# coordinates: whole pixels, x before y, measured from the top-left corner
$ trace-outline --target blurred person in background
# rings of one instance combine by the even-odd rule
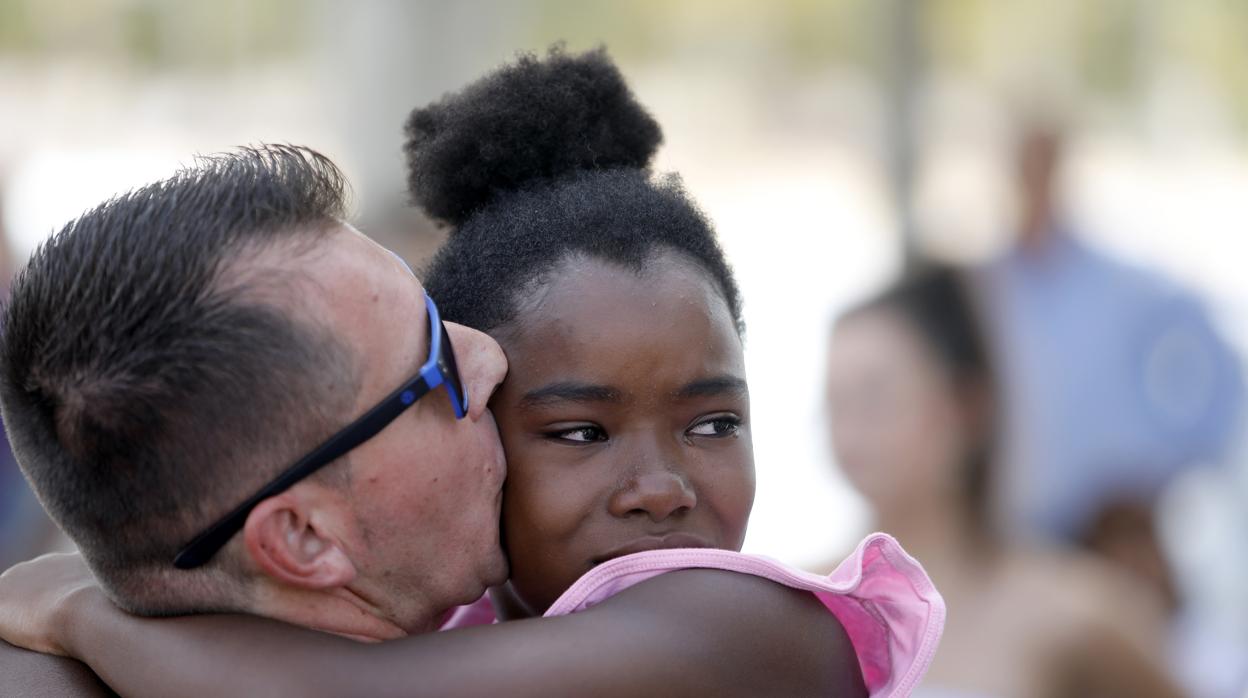
[[[1181,696],[1163,671],[1164,613],[1152,590],[1093,558],[1060,549],[1014,545],[991,524],[990,510],[998,416],[994,376],[962,274],[943,267],[918,271],[843,315],[834,326],[828,368],[828,394],[836,461],[874,509],[873,528],[894,534],[923,564],[948,601],[948,620],[941,648],[918,695],[1038,698],[1053,696]]]
[[[1002,471],[993,512],[1012,534],[1077,545],[1107,560],[1154,589],[1165,604],[1171,623],[1172,667],[1192,691],[1203,696],[1239,696],[1248,678],[1248,659],[1225,661],[1230,645],[1191,596],[1202,589],[1193,576],[1228,573],[1237,563],[1206,559],[1190,572],[1173,567],[1157,515],[1159,501],[1174,480],[1199,465],[1227,466],[1241,429],[1244,389],[1239,358],[1215,328],[1202,301],[1190,291],[1156,273],[1116,259],[1084,239],[1074,221],[1062,212],[1059,189],[1064,142],[1062,130],[1051,118],[1023,121],[1014,156],[1019,212],[1013,246],[976,272],[975,282],[984,299],[984,328],[999,360],[1003,413]]]
[[[1019,215],[1013,246],[975,274],[984,299],[984,328],[999,360],[1006,470],[1000,480],[1001,514],[1013,532],[1064,542],[1086,541],[1152,580],[1164,592],[1172,587],[1158,564],[1151,514],[1157,494],[1184,467],[1223,460],[1240,419],[1244,393],[1237,357],[1214,328],[1200,300],[1167,279],[1114,258],[1088,244],[1060,211],[1056,193],[1064,139],[1055,123],[1025,123],[1015,152]]]
[[[4,569],[20,561],[54,549],[69,547],[56,526],[46,514],[24,478],[13,455],[5,431],[0,427],[0,569]],[[6,302],[15,266],[4,218],[3,200],[0,198],[0,303]]]

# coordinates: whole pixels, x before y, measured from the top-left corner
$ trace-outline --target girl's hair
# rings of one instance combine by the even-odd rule
[[[963,460],[964,489],[968,506],[976,524],[988,524],[991,469],[991,462],[995,454],[997,422],[995,408],[995,373],[987,346],[981,334],[974,302],[962,273],[954,267],[927,262],[892,285],[851,309],[846,317],[877,310],[891,311],[909,325],[924,347],[951,379],[959,400],[986,399]]]
[[[432,105],[413,111],[406,124],[409,191],[415,203],[436,219],[453,227],[449,239],[421,275],[429,294],[436,299],[445,318],[488,332],[510,322],[517,314],[520,300],[543,282],[558,263],[572,256],[583,255],[640,271],[656,254],[673,250],[709,273],[728,305],[740,333],[742,329],[740,294],[710,225],[673,175],[655,179],[648,168],[662,136],[656,121],[639,105],[603,49],[572,56],[555,46],[543,60],[528,54]]]

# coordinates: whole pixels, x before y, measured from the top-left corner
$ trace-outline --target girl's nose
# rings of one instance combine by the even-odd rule
[[[690,510],[696,506],[697,498],[693,488],[681,474],[668,469],[651,469],[639,473],[612,497],[609,508],[613,515],[621,518],[643,514],[656,523]]]

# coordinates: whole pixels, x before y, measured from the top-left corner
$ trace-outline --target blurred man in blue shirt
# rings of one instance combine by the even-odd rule
[[[1007,522],[1020,531],[1066,540],[1085,536],[1107,509],[1124,502],[1150,507],[1155,495],[1181,468],[1222,459],[1238,424],[1244,393],[1238,358],[1218,334],[1200,301],[1192,294],[1156,274],[1111,257],[1086,243],[1056,214],[1054,184],[1061,153],[1060,135],[1051,128],[1031,128],[1021,140],[1018,154],[1021,218],[1015,246],[983,269],[980,277],[988,326],[1003,377],[1006,432],[1001,489]]]

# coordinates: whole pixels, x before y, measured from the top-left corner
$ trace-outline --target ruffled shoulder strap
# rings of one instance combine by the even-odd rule
[[[867,536],[830,575],[822,576],[795,569],[769,558],[721,550],[703,549],[658,550],[629,555],[603,563],[581,577],[548,609],[546,616],[564,615],[587,609],[634,585],[666,572],[694,568],[719,569],[758,576],[792,588],[813,592],[842,623],[854,647],[871,696],[908,696],[923,676],[935,652],[945,621],[945,603],[918,562],[906,553],[895,539],[883,532]]]

